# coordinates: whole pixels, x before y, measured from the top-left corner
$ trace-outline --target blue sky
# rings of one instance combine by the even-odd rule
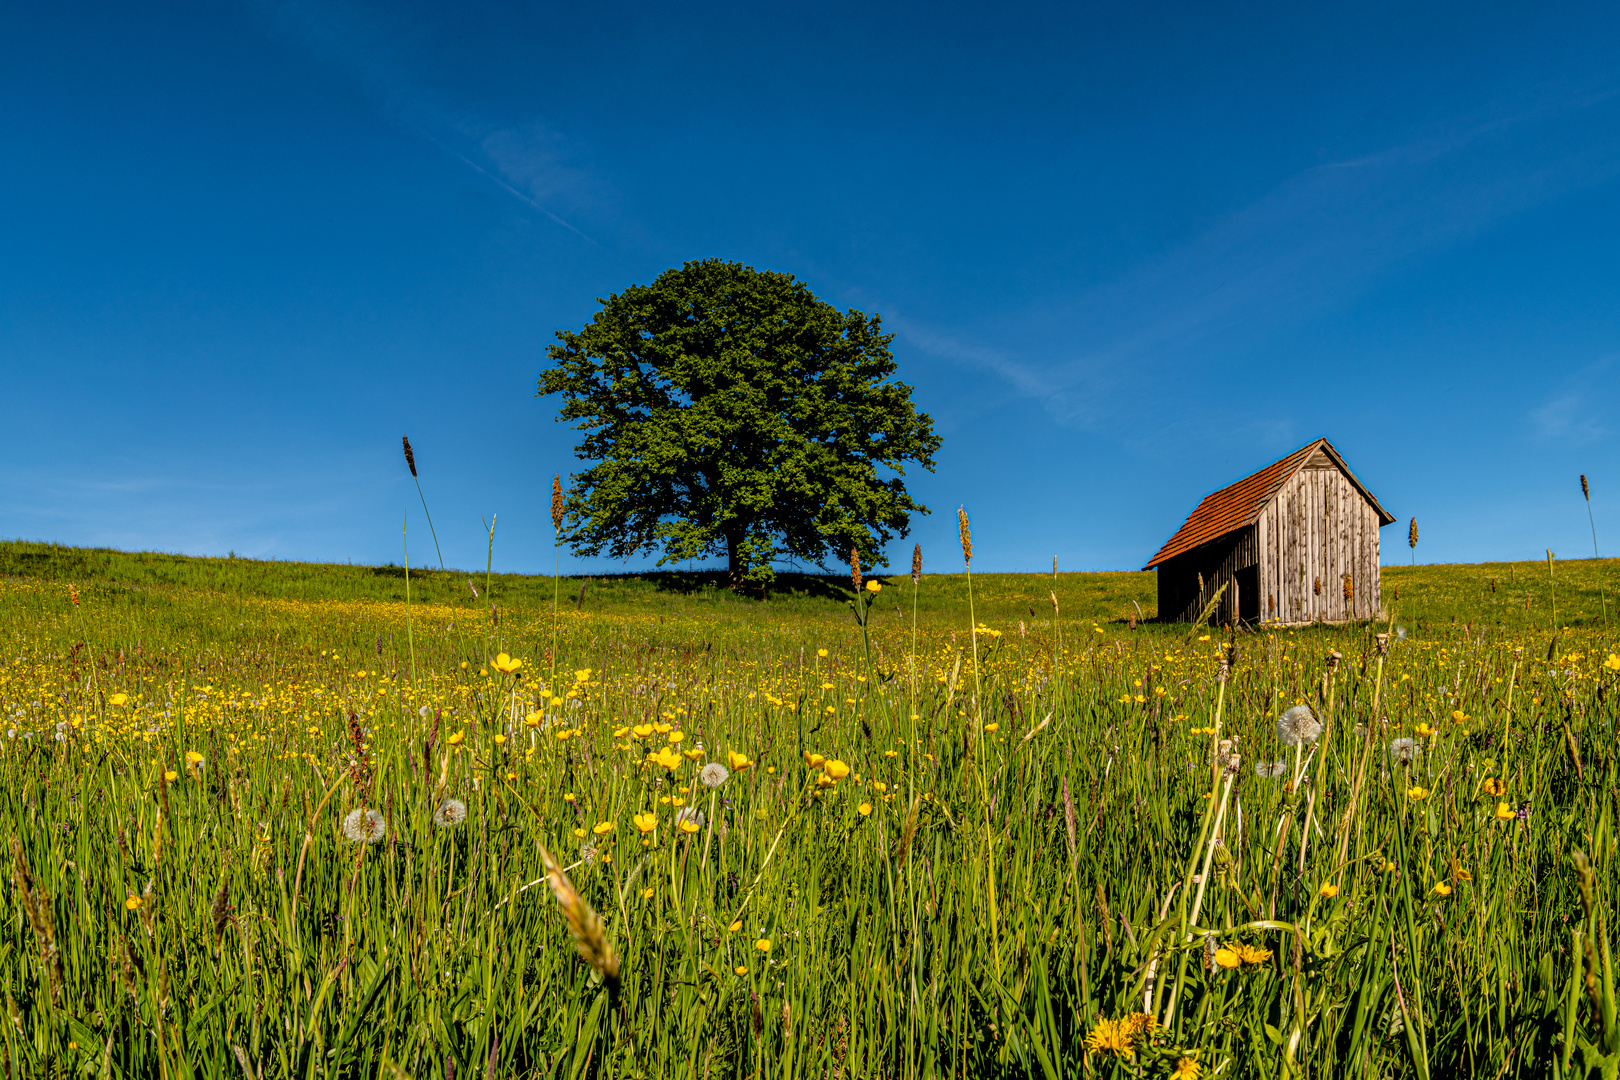
[[[956,568],[954,508],[965,503],[974,520],[976,569],[1138,568],[1207,492],[1325,434],[1402,524],[1384,529],[1385,562],[1406,562],[1405,519],[1419,517],[1422,562],[1591,555],[1578,473],[1591,477],[1599,540],[1620,541],[1620,10],[1611,5],[819,5],[373,5],[296,0],[286,3],[12,5],[0,49],[0,535],[137,549],[361,562],[399,561],[401,516],[411,510],[414,564],[430,547],[398,441],[411,435],[447,563],[483,565],[481,518],[498,512],[497,569],[550,570],[549,478],[574,466],[573,435],[532,388],[554,330],[583,325],[601,297],[690,259],[716,256],[796,274],[827,301],[883,315],[904,377],[944,438],[936,473],[914,472],[911,489],[934,510],[912,532],[938,570]],[[621,570],[606,559],[566,557],[566,569]]]

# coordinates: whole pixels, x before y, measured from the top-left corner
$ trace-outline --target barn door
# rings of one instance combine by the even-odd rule
[[[1235,571],[1234,582],[1236,587],[1239,619],[1245,622],[1257,622],[1260,617],[1260,607],[1258,573],[1258,565],[1251,565]]]

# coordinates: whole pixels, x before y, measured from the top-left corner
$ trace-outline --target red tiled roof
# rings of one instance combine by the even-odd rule
[[[1325,438],[1319,438],[1269,466],[1205,497],[1182,526],[1143,569],[1152,569],[1174,557],[1235,530],[1252,524],[1277,492],[1320,448],[1330,456],[1378,513],[1382,524],[1389,524],[1395,520],[1353,475],[1339,454]]]

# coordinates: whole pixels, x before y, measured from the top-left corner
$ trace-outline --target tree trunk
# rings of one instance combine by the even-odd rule
[[[745,535],[728,533],[726,537],[728,560],[728,576],[730,588],[735,592],[742,589],[749,567],[743,559],[741,550]]]

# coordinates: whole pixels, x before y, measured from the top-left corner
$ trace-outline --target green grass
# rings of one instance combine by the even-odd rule
[[[840,579],[793,579],[761,602],[679,574],[593,579],[578,613],[571,583],[554,630],[550,578],[496,577],[492,618],[482,576],[411,573],[412,607],[390,569],[211,560],[0,544],[0,829],[16,840],[0,952],[7,1071],[14,1075],[352,1077],[513,1076],[1165,1076],[1187,1055],[1209,1075],[1602,1075],[1620,1056],[1607,959],[1617,898],[1615,684],[1599,597],[1615,567],[1594,561],[1554,564],[1559,626],[1554,631],[1544,563],[1385,569],[1387,623],[1241,632],[1126,622],[1135,601],[1151,617],[1152,575],[974,575],[975,613],[992,634],[970,635],[964,578],[928,574],[917,594],[920,630],[912,653],[910,578],[881,578],[869,667]],[[545,875],[541,846],[559,856],[621,958],[616,982],[578,957]],[[1301,789],[1254,774],[1256,760],[1296,762],[1274,733],[1274,716],[1301,700],[1327,723]],[[1123,1055],[1087,1051],[1087,1033],[1144,1008],[1166,1023]],[[635,724],[674,726],[705,753],[672,772],[644,759],[667,733],[637,738]],[[698,765],[736,751],[754,762],[711,793],[693,778]],[[380,844],[346,841],[339,822],[368,806],[390,823]],[[467,803],[467,824],[438,829],[432,814],[451,795]],[[1220,737],[1235,738],[1242,768],[1229,780],[1213,762]],[[1239,944],[1269,955],[1229,971],[1209,958]],[[664,799],[683,798],[706,818],[689,837]],[[824,786],[807,753],[847,763],[850,775]],[[1390,756],[1395,737],[1422,740],[1411,766]],[[515,677],[488,666],[499,650],[525,660]],[[1403,627],[1381,664],[1374,631]],[[1220,683],[1216,648],[1231,644],[1237,657]],[[658,820],[644,847],[632,815]]]

